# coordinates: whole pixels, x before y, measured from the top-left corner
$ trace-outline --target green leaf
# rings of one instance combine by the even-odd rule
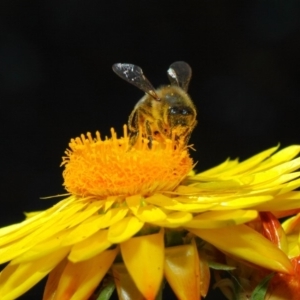
[[[269,283],[272,278],[273,278],[274,274],[275,273],[271,273],[265,277],[258,285],[254,290],[251,296],[250,300],[264,300],[266,295]]]
[[[109,282],[106,286],[102,288],[96,300],[109,300],[115,289],[115,284],[113,282]]]
[[[208,263],[209,267],[215,270],[219,270],[228,271],[235,270],[236,268],[236,267],[225,265],[227,264],[223,264],[212,261],[208,261]]]

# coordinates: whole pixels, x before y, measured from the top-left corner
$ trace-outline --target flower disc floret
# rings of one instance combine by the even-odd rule
[[[69,144],[70,149],[66,151],[66,156],[63,162],[65,169],[63,173],[65,188],[72,194],[83,196],[96,196],[105,197],[115,195],[123,195],[128,196],[138,194],[147,195],[160,191],[172,191],[188,173],[192,169],[193,163],[186,147],[176,147],[174,140],[167,140],[163,143],[158,143],[152,140],[152,147],[148,146],[149,140],[140,137],[134,146],[130,146],[130,139],[127,135],[127,127],[124,125],[124,137],[118,139],[114,129],[111,129],[112,138],[102,140],[99,131],[94,139],[90,132],[85,136],[71,140]]]

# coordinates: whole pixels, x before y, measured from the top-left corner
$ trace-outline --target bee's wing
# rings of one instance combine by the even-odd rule
[[[192,70],[190,66],[185,62],[181,61],[178,61],[171,64],[167,72],[168,74],[169,79],[172,85],[176,85],[182,88],[182,89],[186,91],[188,90],[188,86],[191,79],[192,74]]]
[[[156,95],[155,90],[152,85],[144,75],[142,69],[138,66],[132,64],[122,63],[115,63],[112,68],[115,73],[123,79],[137,87],[157,100],[159,100],[158,96]]]

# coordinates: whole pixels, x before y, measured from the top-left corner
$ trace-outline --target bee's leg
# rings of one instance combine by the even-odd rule
[[[159,132],[162,137],[166,137],[171,138],[171,134],[170,130],[167,129],[166,126],[164,126],[162,121],[160,120],[157,121],[157,127],[158,125]]]
[[[187,145],[189,140],[191,136],[192,131],[190,129],[189,131],[185,133],[183,140],[184,145]]]
[[[129,151],[136,143],[138,138],[139,132],[140,131],[135,131],[133,132],[134,131],[130,132],[129,139]]]
[[[189,129],[185,132],[187,133],[184,133],[184,137],[183,141],[184,145],[187,145],[188,143],[194,128],[195,128],[195,127],[197,123],[197,121],[195,121],[193,125],[191,125]]]
[[[136,143],[138,138],[139,132],[138,117],[139,119],[138,111],[135,110],[130,114],[128,122],[129,134],[129,146],[130,144],[129,151]]]
[[[153,139],[152,132],[151,128],[150,123],[147,119],[145,123],[145,124],[147,136],[148,136],[148,141],[149,139],[148,146],[150,150],[152,147],[152,143]]]
[[[134,110],[130,115],[128,121],[128,128],[130,132],[133,132],[138,131],[138,123],[139,115],[137,110]]]

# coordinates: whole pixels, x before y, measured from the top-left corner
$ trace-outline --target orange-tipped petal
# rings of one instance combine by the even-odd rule
[[[63,260],[49,273],[43,296],[43,300],[53,300],[60,280],[61,275],[63,272],[68,262],[67,258],[66,258]]]
[[[271,241],[278,247],[283,251],[286,253],[288,252],[288,246],[286,236],[284,231],[279,221],[278,220],[272,213],[268,212],[261,212],[260,215],[262,223],[263,233],[263,235],[269,239]]]
[[[286,300],[284,299],[293,300],[298,300],[300,293],[300,257],[296,257],[291,259],[294,269],[295,273],[294,275],[284,274],[277,273],[272,279],[269,285],[268,292],[265,298],[267,300]]]
[[[210,271],[208,262],[205,257],[202,257],[200,251],[199,255],[200,273],[200,293],[202,297],[206,297],[207,294],[209,289],[210,283]]]
[[[293,209],[281,211],[272,211],[272,213],[275,217],[279,219],[282,218],[290,217],[290,216],[298,214],[300,211],[300,210],[298,207],[297,209]]]
[[[164,232],[162,229],[159,233],[131,238],[130,240],[120,244],[121,251],[124,262],[134,282],[139,290],[147,300],[151,300],[155,299],[160,287],[162,281],[163,275],[164,251]]]
[[[15,299],[24,293],[28,290],[38,282],[45,276],[68,254],[69,248],[63,248],[47,256],[30,262],[22,263],[18,265],[12,265],[10,264],[5,267],[0,274],[0,300],[8,300]]]
[[[262,235],[248,226],[241,224],[243,225],[231,226],[222,228],[210,229],[187,229],[191,232],[210,243],[221,250],[244,260],[275,271],[292,274],[293,270],[292,266],[286,254],[277,247]]]
[[[54,300],[78,300],[87,299],[91,295],[107,272],[111,266],[118,252],[118,248],[111,250],[107,250],[92,258],[88,260],[76,263],[71,262],[69,261],[61,276],[60,280]]]
[[[164,268],[165,276],[172,289],[178,298],[182,300],[200,299],[200,277],[199,260],[197,248],[194,241],[191,245],[185,245],[177,246],[166,248],[165,253],[165,261]]]
[[[138,300],[142,300],[145,298],[144,297],[137,288],[128,271],[123,263],[116,263],[118,264],[113,264],[112,268],[113,276],[117,290],[119,300],[127,300],[131,299]]]

